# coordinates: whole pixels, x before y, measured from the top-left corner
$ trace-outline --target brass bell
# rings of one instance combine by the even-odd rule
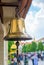
[[[11,19],[10,25],[10,29],[8,34],[6,34],[8,35],[3,38],[6,40],[14,40],[15,41],[26,40],[33,39],[31,37],[25,34],[26,33],[25,31],[25,27],[24,23],[25,25],[24,20],[23,18],[18,18],[20,19],[16,18],[12,20]]]

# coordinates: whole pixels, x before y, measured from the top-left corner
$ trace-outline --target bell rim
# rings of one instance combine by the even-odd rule
[[[30,37],[13,37],[11,38],[6,36],[5,35],[4,40],[11,41],[19,41],[28,40],[32,40],[32,38]]]

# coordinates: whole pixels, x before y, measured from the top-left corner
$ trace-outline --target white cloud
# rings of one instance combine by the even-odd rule
[[[31,13],[30,11],[29,14],[28,13],[25,19],[25,23],[27,31],[30,27],[34,18],[33,15],[32,11]]]
[[[31,33],[33,33],[34,34],[38,28],[38,23],[39,22],[35,21],[31,24],[30,29]]]
[[[44,18],[44,9],[42,7],[41,10],[36,14],[36,18]]]
[[[40,0],[36,1],[38,0],[33,0],[32,3],[33,6],[36,6],[42,8],[44,7],[44,2],[43,1],[41,2]]]
[[[29,15],[27,15],[25,20],[28,22],[28,21],[33,20],[33,12],[32,11],[27,14]]]
[[[44,5],[43,7],[44,3],[43,5],[40,1],[41,4],[40,5],[38,4],[33,5],[36,6],[34,5],[39,6],[41,7],[40,11],[39,11],[35,14],[35,18],[33,15],[33,14],[32,10],[31,13],[30,11],[26,18],[25,21],[26,25],[26,29],[29,35],[30,34],[33,38],[35,36],[37,38],[43,37],[44,35],[44,30],[43,32],[44,24]],[[34,3],[33,2],[33,4],[34,4]]]
[[[40,2],[44,3],[44,0],[34,0],[32,1]]]

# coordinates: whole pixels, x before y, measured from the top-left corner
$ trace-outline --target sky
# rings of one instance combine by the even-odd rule
[[[32,38],[39,39],[44,37],[44,0],[32,0],[32,3],[30,7],[26,16],[25,21],[26,31]]]

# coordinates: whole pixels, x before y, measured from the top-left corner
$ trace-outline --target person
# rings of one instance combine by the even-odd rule
[[[12,64],[11,63],[11,62],[8,58],[8,65]]]
[[[14,60],[14,65],[17,65],[17,58],[15,56],[13,60]]]
[[[34,53],[32,59],[32,64],[34,65],[38,65],[38,58],[36,53]]]
[[[34,65],[38,65],[38,58],[36,54],[35,53],[34,61]]]
[[[34,65],[34,54],[31,55],[32,64]]]
[[[24,65],[28,65],[28,60],[26,59],[28,59],[26,54],[23,56],[25,56],[24,59]]]
[[[20,54],[19,56],[20,60],[20,64],[23,65],[24,65],[23,60],[23,54]]]
[[[10,56],[8,56],[8,65],[12,64],[11,63]]]
[[[12,58],[11,60],[11,64],[9,65],[14,65],[14,62]]]

